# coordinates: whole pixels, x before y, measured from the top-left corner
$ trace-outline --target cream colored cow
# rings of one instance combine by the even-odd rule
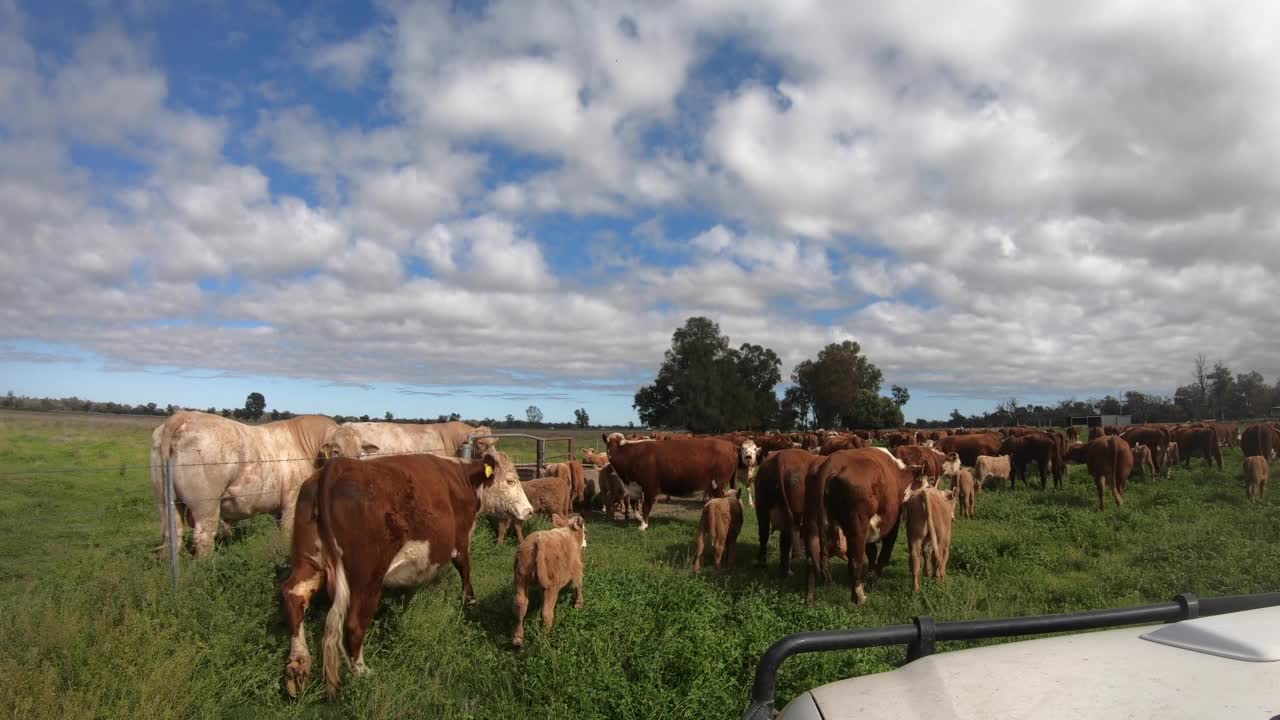
[[[359,457],[413,453],[429,453],[449,457],[455,457],[469,434],[488,434],[490,430],[484,427],[477,428],[465,423],[455,422],[421,424],[382,422],[353,422],[331,428],[322,442],[321,453],[325,459],[336,457]],[[473,457],[480,457],[496,444],[496,439],[486,438],[474,441]]]
[[[315,468],[325,434],[338,426],[328,417],[311,415],[254,426],[202,412],[183,411],[171,416],[153,432],[151,457],[153,490],[162,525],[162,536],[168,540],[168,520],[166,516],[165,473],[169,459],[174,465],[175,530],[182,533],[186,519],[192,525],[196,557],[205,557],[213,551],[215,534],[222,520],[235,521],[262,514],[277,515],[286,537],[292,532],[294,508],[300,486]]]

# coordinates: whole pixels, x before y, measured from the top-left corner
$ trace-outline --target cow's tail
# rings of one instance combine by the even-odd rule
[[[335,463],[326,465],[319,480],[320,486],[317,490],[317,524],[327,572],[331,585],[332,604],[326,620],[323,648],[323,667],[327,693],[331,698],[336,697],[340,683],[341,664],[348,661],[343,635],[343,628],[350,605],[350,589],[342,558],[342,553],[330,524],[332,508],[330,488],[333,479]]]
[[[573,488],[576,502],[581,503],[585,501],[585,493],[586,489],[584,468],[581,463],[571,460],[568,464],[571,471]]]
[[[1120,438],[1114,438],[1111,440],[1112,452],[1111,475],[1110,482],[1111,480],[1112,493],[1119,494],[1119,489],[1117,482],[1119,476],[1120,452]]]

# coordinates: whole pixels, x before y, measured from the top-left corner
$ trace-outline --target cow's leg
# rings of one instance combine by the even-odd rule
[[[528,592],[528,578],[522,574],[517,573],[515,583],[514,611],[516,618],[516,625],[512,640],[513,646],[518,648],[524,645],[524,619],[527,612],[529,603]]]
[[[584,605],[583,572],[582,565],[579,563],[576,568],[572,579],[575,589],[575,601],[574,605],[575,609],[582,609]]]
[[[1037,461],[1037,465],[1041,482],[1041,489],[1043,493],[1047,488],[1046,466],[1047,462],[1042,458]]]
[[[1125,491],[1125,480],[1117,473],[1113,480],[1112,487],[1112,493],[1118,507],[1122,507],[1124,502],[1123,496]]]
[[[460,575],[462,586],[464,606],[469,608],[476,606],[476,601],[470,577],[470,567],[469,548],[465,547],[458,551],[457,556],[452,559],[452,563]]]
[[[876,578],[883,573],[890,561],[893,550],[896,543],[896,537],[903,523],[902,512],[900,508],[899,517],[899,521],[890,532],[882,536],[879,549],[878,557],[876,560],[874,568]]]
[[[765,567],[767,560],[767,549],[768,543],[771,533],[771,527],[770,512],[758,511],[757,516],[759,535],[758,555],[756,563],[757,567]],[[780,538],[780,542],[784,548],[787,544]],[[785,529],[784,528],[783,533],[785,537]]]
[[[645,492],[643,499],[643,504],[641,510],[641,516],[639,529],[642,531],[647,530],[652,509],[656,501],[656,493],[651,493]]]
[[[382,586],[380,581],[374,585],[373,593],[352,593],[351,604],[345,623],[345,629],[349,656],[352,660],[351,670],[354,677],[359,678],[371,673],[363,658],[363,640],[379,605],[382,591]]]
[[[807,563],[806,583],[807,587],[806,594],[806,604],[811,607],[814,603],[816,582],[823,561],[822,546],[822,533],[820,528],[806,527],[804,534]]]
[[[722,561],[724,557],[726,549],[726,541],[723,533],[717,532],[714,539],[715,567],[717,571],[722,570]]]
[[[1105,510],[1104,500],[1106,492],[1106,487],[1107,483],[1105,474],[1099,474],[1094,477],[1095,481],[1098,498],[1099,506],[1098,508],[1100,512]]]
[[[859,606],[866,603],[866,593],[863,585],[864,569],[867,562],[866,543],[867,533],[866,522],[855,522],[851,516],[844,523],[848,546],[847,556],[852,588],[852,600]]]
[[[701,568],[701,562],[705,547],[705,541],[707,530],[706,516],[704,515],[702,520],[700,521],[696,536],[695,545],[695,556],[693,566],[693,571],[695,575],[700,574]]]
[[[193,532],[193,541],[195,554],[198,559],[210,556],[214,549],[215,539],[221,524],[220,515],[220,504],[216,498],[211,500],[204,499],[188,504],[188,508]]]
[[[523,527],[524,521],[517,518],[514,522],[515,526],[517,539],[518,543],[522,543],[524,539]]]
[[[779,570],[781,575],[785,577],[791,575],[791,555],[794,550],[795,534],[794,536],[795,529],[788,523],[784,523],[779,528]]]
[[[300,483],[284,495],[281,513],[278,521],[284,542],[288,544],[291,540],[293,530],[296,505],[300,489]]]
[[[563,587],[563,581],[553,586],[544,586],[541,613],[544,629],[544,633],[549,633],[554,625],[555,613],[555,607],[559,594]]]
[[[511,521],[509,517],[504,517],[499,520],[497,533],[496,544],[500,545],[504,543]]]
[[[910,568],[913,580],[913,592],[921,592],[921,587],[920,580],[922,568],[923,538],[919,538],[909,535],[908,542],[910,562]]]
[[[282,603],[287,625],[291,636],[289,660],[285,669],[285,688],[291,697],[297,697],[308,684],[311,666],[311,659],[305,638],[304,623],[305,613],[311,599],[323,584],[325,579],[325,573],[307,564],[295,568],[281,588]]]
[[[736,559],[736,537],[733,537],[726,540],[726,567],[732,570]]]

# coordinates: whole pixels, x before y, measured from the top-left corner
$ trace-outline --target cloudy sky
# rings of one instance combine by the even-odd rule
[[[790,368],[829,342],[856,338],[891,382],[911,388],[907,418],[986,408],[1010,393],[1026,400],[1137,389],[1167,393],[1186,380],[1196,352],[1275,379],[1280,372],[1280,60],[1278,3],[1097,2],[853,3],[712,1],[415,3],[131,2],[0,3],[0,392],[227,407],[258,389],[275,408],[346,413],[505,415],[537,403],[555,421],[585,406],[595,421],[627,422],[635,388],[651,379],[674,328],[693,313],[713,317],[733,341],[771,346]]]

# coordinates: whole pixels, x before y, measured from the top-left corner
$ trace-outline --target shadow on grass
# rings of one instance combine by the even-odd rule
[[[1080,508],[1086,508],[1093,507],[1093,501],[1088,498],[1078,495],[1052,491],[1043,493],[1038,492],[1030,498],[1029,504],[1034,506]]]
[[[780,571],[776,546],[764,567],[757,566],[758,544],[742,542],[741,535],[736,545],[736,555],[732,567],[728,567],[729,555],[727,547],[720,571],[715,568],[714,548],[708,543],[704,550],[702,569],[699,579],[734,594],[766,584],[781,589],[803,592],[805,585],[805,558],[802,551],[798,556],[793,555],[791,566],[792,574],[784,577]],[[692,576],[694,541],[692,537],[687,543],[671,544],[665,547],[659,559],[674,570]]]

